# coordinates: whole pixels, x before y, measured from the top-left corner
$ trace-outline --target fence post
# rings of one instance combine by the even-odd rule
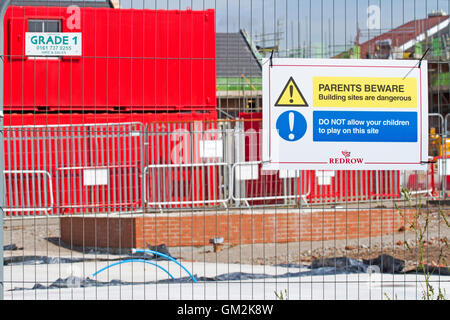
[[[442,185],[444,201],[445,200],[447,199],[447,175],[446,177],[447,169],[447,137],[448,113],[443,121],[443,125],[444,127],[442,131],[441,140],[441,147],[443,151],[442,155],[443,161],[442,160],[443,166],[444,177]]]
[[[7,9],[10,3],[10,0],[3,0],[0,4],[0,54],[2,55],[0,61],[0,300],[4,300],[4,279],[3,275],[4,253],[4,245],[3,241],[4,237],[4,217],[5,193],[4,158],[4,145],[3,110],[3,81],[4,77],[3,66],[5,56],[4,39],[4,17]]]
[[[442,155],[441,153],[442,167],[443,168],[439,168],[439,162],[438,167],[440,170],[441,176],[437,175],[441,184],[441,191],[444,201],[447,197],[447,155],[446,151],[447,129],[447,116],[444,118],[442,114],[436,113],[429,113],[428,118],[429,116],[428,120],[430,124],[430,117],[438,117],[439,123],[441,130],[440,136]]]

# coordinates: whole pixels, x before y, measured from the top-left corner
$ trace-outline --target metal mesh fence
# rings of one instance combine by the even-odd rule
[[[446,299],[450,290],[448,185],[447,152],[449,84],[449,1],[268,0],[210,1],[85,0],[81,1],[23,0],[1,2],[0,11],[3,22],[0,34],[2,88],[0,98],[3,104],[0,167],[3,172],[0,187],[2,217],[0,227],[0,300],[31,299],[263,300],[352,299]],[[429,159],[426,171],[378,170],[263,170],[262,61],[270,56],[296,58],[373,59],[427,59],[429,68]]]

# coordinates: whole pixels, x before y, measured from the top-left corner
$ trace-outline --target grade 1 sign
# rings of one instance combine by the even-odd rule
[[[427,61],[410,60],[296,59],[273,59],[271,63],[263,63],[263,169],[332,170],[426,170],[428,158],[428,102]]]
[[[25,54],[28,56],[81,56],[82,52],[82,33],[40,33],[26,32],[25,41]]]

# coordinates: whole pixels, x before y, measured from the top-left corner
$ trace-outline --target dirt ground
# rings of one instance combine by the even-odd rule
[[[384,253],[406,261],[406,269],[412,269],[420,260],[420,249],[418,245],[418,236],[415,230],[406,226],[405,230],[382,236],[367,238],[320,241],[258,244],[249,244],[233,246],[224,246],[220,252],[214,252],[212,246],[197,248],[171,248],[171,253],[189,260],[209,262],[236,263],[267,265],[292,264],[308,265],[316,259],[347,256],[358,260],[375,258]],[[450,265],[450,229],[437,210],[429,212],[429,224],[427,230],[423,236],[422,246],[423,250],[423,261],[432,265]],[[423,228],[427,216],[423,213],[418,220]],[[446,220],[450,221],[450,212],[444,213]]]
[[[230,246],[224,244],[219,253],[214,251],[211,245],[200,247],[173,247],[169,248],[171,255],[186,261],[266,265],[295,264],[308,265],[313,260],[318,258],[339,257],[345,256],[357,259],[365,259],[374,258],[384,253],[407,261],[407,268],[413,268],[419,260],[419,248],[417,244],[417,233],[407,225],[404,230],[387,235],[369,238],[324,241],[254,244],[249,244]],[[5,250],[5,258],[15,256],[83,257],[94,259],[119,259],[119,255],[97,248],[71,248],[69,244],[60,242],[59,219],[52,217],[30,217],[22,219],[6,219],[4,229],[4,245],[15,244],[19,250]],[[437,265],[448,265],[450,261],[450,230],[440,213],[439,208],[432,206],[422,210],[419,221],[423,227],[426,219],[426,211],[429,215],[429,225],[423,239],[423,257],[426,262]],[[450,222],[450,208],[441,212]]]

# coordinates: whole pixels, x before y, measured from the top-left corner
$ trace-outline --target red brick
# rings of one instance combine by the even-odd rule
[[[394,232],[414,216],[414,212],[404,210],[402,218],[395,210],[382,209],[384,210],[348,211],[334,211],[309,213],[302,215],[295,211],[287,213],[271,214],[259,214],[245,215],[236,213],[196,216],[171,216],[107,217],[61,217],[61,237],[64,242],[77,246],[100,247],[145,247],[147,242],[153,244],[165,243],[170,246],[208,245],[211,238],[218,236],[223,236],[227,244],[239,244],[273,242],[348,239],[386,234]]]

